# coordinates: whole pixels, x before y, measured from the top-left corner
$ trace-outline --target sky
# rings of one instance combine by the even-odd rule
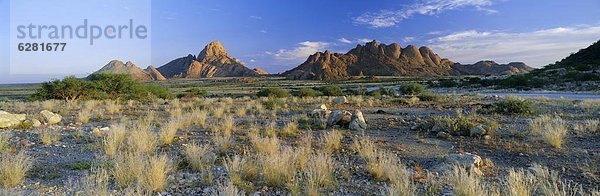
[[[594,0],[383,0],[374,1],[320,0],[287,1],[275,0],[250,1],[246,0],[223,0],[219,1],[197,0],[147,0],[150,7],[148,22],[150,39],[145,39],[150,45],[129,40],[120,41],[103,40],[89,49],[71,50],[67,52],[23,58],[17,55],[13,32],[15,20],[22,20],[26,16],[50,18],[52,22],[59,23],[63,20],[81,20],[95,17],[92,12],[46,17],[46,12],[14,13],[15,0],[11,14],[11,0],[0,0],[0,79],[0,83],[22,83],[39,82],[68,75],[82,76],[92,72],[114,59],[130,61],[143,68],[149,65],[159,67],[174,59],[191,54],[197,55],[208,42],[218,40],[222,42],[230,55],[245,63],[248,68],[258,67],[273,73],[283,72],[299,65],[310,55],[325,50],[344,53],[357,45],[373,40],[388,44],[397,43],[404,47],[408,45],[428,46],[441,56],[460,63],[472,63],[482,60],[493,60],[500,63],[521,62],[538,68],[561,59],[600,40],[600,1]],[[131,5],[119,7],[94,7],[95,14],[107,16],[95,21],[100,24],[119,23],[129,14],[137,11],[141,0]],[[31,70],[56,69],[56,73],[43,71],[39,73],[19,74],[13,72],[22,60],[27,64],[42,64]],[[55,9],[82,10],[84,5],[70,4]],[[83,65],[76,69],[67,65],[58,65],[61,59],[65,62],[77,62]]]

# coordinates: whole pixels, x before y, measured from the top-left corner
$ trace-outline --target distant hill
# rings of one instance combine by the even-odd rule
[[[190,55],[176,59],[156,69],[164,76],[168,78],[200,78],[223,77],[250,77],[259,76],[259,74],[253,70],[246,67],[236,59],[228,55],[223,45],[218,40],[210,43],[200,52],[198,56]]]
[[[516,74],[527,73],[535,69],[530,67],[525,64],[521,62],[513,62],[506,64],[499,64],[493,61],[480,61],[474,64],[465,64],[465,65],[457,63],[452,66],[452,75],[511,75]]]
[[[94,74],[106,73],[115,74],[129,74],[134,78],[143,81],[162,80],[164,77],[159,73],[155,73],[147,72],[138,67],[129,61],[125,63],[121,61],[117,60],[112,60],[107,64],[99,70],[93,73]]]
[[[553,64],[548,65],[542,68],[531,72],[528,76],[537,78],[537,79],[554,83],[567,82],[596,81],[600,81],[600,40],[588,47],[570,55],[567,57]]]
[[[460,75],[499,75],[521,73],[525,73],[533,69],[521,63],[513,63],[506,65],[500,65],[494,62],[488,61],[484,61],[471,65],[465,65],[457,64],[447,59],[441,57],[429,48],[424,46],[419,48],[412,45],[402,48],[399,44],[395,43],[389,45],[381,44],[376,41],[372,41],[363,45],[359,45],[345,54],[326,52],[318,52],[308,58],[304,63],[293,69],[282,73],[289,79],[316,80],[335,80],[346,79],[353,76],[437,76]]]

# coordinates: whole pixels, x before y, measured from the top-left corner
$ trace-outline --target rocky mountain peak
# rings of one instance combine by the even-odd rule
[[[198,61],[204,60],[205,59],[216,58],[227,57],[228,55],[226,50],[224,46],[218,41],[214,41],[205,46],[205,47],[200,53],[198,56]]]

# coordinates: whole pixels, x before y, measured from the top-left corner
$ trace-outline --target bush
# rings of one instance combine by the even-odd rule
[[[275,98],[276,99],[270,99],[264,102],[263,103],[266,109],[272,110],[274,109],[283,107],[285,104],[285,102],[283,100]]]
[[[101,74],[95,74],[88,76],[93,88],[106,95],[110,99],[115,100],[119,100],[130,99],[141,96],[140,94],[144,91],[140,88],[141,86],[137,80],[133,79],[130,75],[126,74],[109,74],[103,73]]]
[[[295,96],[302,97],[315,97],[322,96],[323,94],[322,92],[315,90],[311,88],[302,88],[298,90],[293,92],[292,94]]]
[[[170,98],[171,94],[169,90],[165,87],[141,85],[137,80],[133,79],[130,75],[124,74],[105,74],[97,74],[91,75],[88,79],[90,80],[79,79],[72,76],[67,77],[62,80],[56,80],[49,82],[42,83],[41,88],[37,90],[31,98],[34,100],[39,100],[60,99],[69,102],[79,100],[90,100],[95,99],[100,100],[104,99],[121,100],[128,100],[132,99],[139,100],[145,100],[152,97],[165,98]]]
[[[68,102],[74,101],[88,97],[96,93],[90,93],[93,89],[90,82],[80,79],[76,78],[73,76],[69,76],[61,80],[54,80],[50,82],[45,82],[41,84],[41,88],[36,91],[32,98],[35,100],[42,100],[57,99],[64,100]]]
[[[452,79],[440,79],[439,82],[439,86],[442,87],[455,87],[459,85],[459,84],[456,80]]]
[[[495,110],[496,113],[510,115],[514,114],[525,115],[531,115],[535,114],[535,108],[531,102],[527,100],[509,96],[505,99],[494,104]]]
[[[178,98],[186,98],[201,97],[205,97],[208,93],[206,90],[197,88],[191,88],[178,95]]]
[[[440,100],[440,96],[432,92],[426,91],[428,92],[424,92],[419,95],[418,94],[418,98],[422,101],[436,101]]]
[[[139,95],[148,95],[150,96],[146,96],[146,100],[149,97],[153,97],[163,99],[170,99],[172,98],[172,94],[170,90],[169,89],[165,87],[148,85],[144,85],[140,88],[142,88],[141,94]],[[144,97],[137,97],[135,98],[139,100],[144,99]]]
[[[424,90],[425,89],[423,85],[416,83],[411,83],[401,87],[400,92],[401,90],[402,94],[409,95],[416,95],[422,93]]]
[[[321,86],[320,91],[324,94],[322,95],[329,96],[338,96],[343,95],[343,92],[341,88],[337,86],[333,85],[330,85],[322,87]]]
[[[273,87],[271,88],[265,88],[261,90],[257,93],[257,96],[262,97],[274,97],[281,98],[288,97],[289,95],[288,91],[280,88]]]

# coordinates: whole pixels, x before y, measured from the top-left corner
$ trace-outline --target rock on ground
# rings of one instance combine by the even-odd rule
[[[359,110],[355,110],[352,116],[351,121],[349,127],[352,130],[359,131],[368,129],[367,128],[367,124],[364,118],[363,113]]]
[[[0,111],[0,128],[8,128],[20,125],[22,122],[26,120],[26,115],[24,114],[11,114],[7,112],[3,111]]]
[[[41,117],[42,116],[44,123],[48,124],[46,125],[51,125],[56,124],[62,121],[62,116],[58,114],[53,113],[47,110],[44,110],[40,112]]]
[[[335,98],[332,101],[333,104],[340,105],[347,103],[348,103],[348,99],[344,96],[339,96]]]
[[[335,126],[333,125],[348,126],[352,117],[352,115],[350,112],[343,110],[335,110],[330,114],[328,119],[327,122],[327,126],[330,127]]]

